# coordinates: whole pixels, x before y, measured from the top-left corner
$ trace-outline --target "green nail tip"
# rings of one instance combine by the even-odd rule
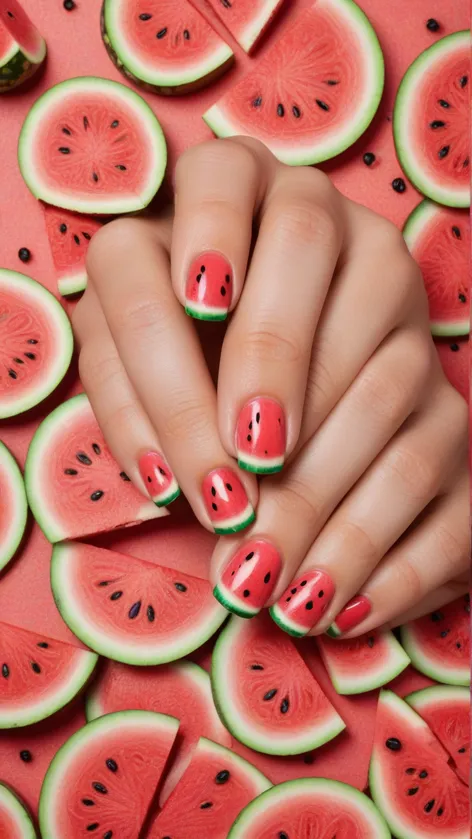
[[[244,529],[248,526],[254,521],[256,516],[254,511],[251,516],[239,525],[234,526],[230,528],[222,528],[214,527],[214,532],[218,535],[228,535],[236,533]]]
[[[160,500],[154,502],[158,508],[169,506],[167,505],[169,505],[180,496],[181,492],[180,488],[178,488],[172,495],[167,498]]]
[[[327,635],[333,638],[339,638],[341,634],[338,630],[334,628],[334,625],[331,625],[326,631]]]
[[[223,314],[215,314],[198,312],[186,306],[185,309],[186,314],[194,319],[211,322],[210,321],[216,322],[219,321],[224,321],[227,317],[227,313]]]
[[[283,470],[283,464],[275,467],[270,467],[256,466],[249,464],[242,460],[238,460],[238,466],[246,471],[251,473],[256,474],[266,475],[275,474]]]
[[[240,617],[248,619],[255,617],[256,613],[252,612],[250,613],[246,611],[242,608],[239,608],[232,603],[227,600],[222,592],[217,585],[213,591],[213,595],[222,606],[232,613],[233,613]]]
[[[269,610],[270,615],[276,624],[285,632],[293,637],[297,637],[299,638],[304,637],[305,633],[301,633],[290,628],[277,616],[272,607]]]

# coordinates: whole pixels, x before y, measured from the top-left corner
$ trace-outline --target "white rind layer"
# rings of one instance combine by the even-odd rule
[[[0,810],[8,813],[18,831],[13,838],[5,835],[5,839],[37,839],[37,835],[28,813],[22,803],[12,791],[6,786],[0,783]]]

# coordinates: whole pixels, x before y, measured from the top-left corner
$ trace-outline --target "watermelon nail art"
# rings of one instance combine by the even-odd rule
[[[157,452],[151,451],[141,456],[139,460],[139,470],[148,492],[155,504],[159,507],[166,506],[176,499],[180,494],[180,489],[176,480],[168,464],[163,455]]]
[[[258,397],[247,402],[239,415],[236,432],[236,447],[239,466],[248,471],[260,474],[269,474],[278,472],[283,468],[286,446],[286,430],[285,415],[281,406],[276,400],[265,397]]]
[[[288,587],[274,606],[271,607],[270,612],[273,619],[282,629],[291,635],[301,637],[307,634],[318,622],[326,610],[334,594],[335,588],[332,579],[324,571],[316,570],[314,571],[307,571],[305,575],[301,576]]]
[[[222,467],[213,470],[205,477],[202,487],[203,496],[207,511],[214,528],[215,533],[222,535],[239,532],[255,520],[255,512],[247,496],[245,488],[232,468]]]
[[[280,554],[271,543],[261,539],[247,541],[233,556],[222,573],[221,577],[214,590],[214,596],[228,610],[242,617],[250,618],[257,614],[266,603],[275,587],[279,576],[282,564]]]
[[[327,630],[327,634],[335,638],[340,636],[352,629],[363,621],[371,611],[372,606],[368,598],[362,595],[358,595],[350,600],[341,611]]]
[[[197,319],[211,321],[221,321],[226,319],[231,304],[233,291],[233,274],[232,269],[226,258],[216,252],[207,252],[197,257],[190,266],[186,289],[186,301],[185,310],[187,314]]]

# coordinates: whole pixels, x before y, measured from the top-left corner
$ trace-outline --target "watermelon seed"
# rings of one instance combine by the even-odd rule
[[[49,644],[46,642],[38,642],[37,645],[38,647],[46,649],[49,648]]]
[[[103,581],[101,581],[97,584],[101,587],[105,587],[109,585],[111,581],[105,580]]]
[[[31,360],[35,360],[36,359],[36,355],[30,352],[26,352],[25,354],[24,352],[25,357]]]
[[[200,805],[200,809],[208,809],[212,807],[213,806],[212,802],[205,802]]]
[[[28,339],[27,343],[34,345],[38,343],[38,340],[34,339]]]
[[[155,611],[152,605],[147,606],[147,617],[149,622],[154,622],[155,618]]]
[[[462,754],[466,752],[466,748],[464,747],[460,747],[462,748],[458,749],[458,753]]]
[[[271,689],[263,696],[263,700],[265,701],[269,701],[273,699],[277,693],[279,689]]]
[[[63,5],[64,9],[67,11],[72,11],[76,6],[74,0],[64,0]]]
[[[62,132],[68,136],[70,136],[72,133],[70,129],[66,127],[63,127],[62,130]]]
[[[41,673],[41,667],[35,662],[31,662],[31,666],[34,673],[39,674]]]
[[[63,472],[67,475],[73,476],[71,475],[77,475],[78,473],[79,472],[75,469],[70,468],[66,468]]]
[[[271,573],[269,572],[265,575],[264,579],[264,583],[267,584],[270,582],[271,577]]]
[[[427,20],[426,25],[427,29],[432,32],[436,32],[440,30],[440,25],[438,21],[435,19],[431,18]]]
[[[113,833],[110,829],[110,831],[108,831],[104,834],[103,839],[112,839],[113,835]]]
[[[403,178],[395,178],[392,182],[392,187],[396,192],[401,193],[405,192],[406,188],[406,184]]]
[[[93,443],[92,446],[92,448],[96,455],[98,456],[101,454],[101,450],[99,445],[97,443]]]
[[[80,246],[80,240],[78,235],[76,234],[74,234],[74,240],[78,246],[79,244]]]
[[[98,793],[103,794],[107,794],[108,792],[107,788],[102,784],[99,782],[94,782],[93,781],[92,786]]]
[[[30,763],[31,762],[33,758],[31,752],[28,750],[21,750],[19,754],[21,760],[26,763]]]
[[[282,702],[280,708],[280,710],[282,714],[286,714],[288,712],[289,708],[289,698],[285,697]]]
[[[115,601],[121,598],[121,597],[123,593],[122,591],[116,591],[110,596],[110,600]]]
[[[307,581],[305,580],[300,583],[300,584],[303,588],[307,583]]]
[[[174,584],[176,589],[180,592],[181,592],[185,593],[187,590],[187,586],[179,582],[177,582]]]
[[[86,807],[93,806],[95,805],[95,802],[93,800],[89,799],[82,799],[82,802]]]
[[[164,469],[160,466],[159,465],[159,470],[160,474],[164,476],[165,478],[166,474],[166,473]]]
[[[405,770],[406,774],[407,774],[411,775],[415,773],[416,770],[415,769],[410,767]]]
[[[461,239],[461,234],[460,229],[459,227],[454,225],[453,227],[452,225],[452,232],[456,239]]]
[[[217,512],[218,508],[217,504],[213,502],[212,504],[212,508],[215,512],[216,510]]]
[[[461,649],[461,644],[460,642],[456,642],[456,647],[457,649]]]
[[[206,269],[205,270],[205,265],[201,265],[200,270],[203,274],[204,273]]]
[[[300,109],[296,106],[294,105],[292,108],[292,112],[295,118],[299,119],[301,117],[301,113]]]
[[[133,604],[128,613],[128,618],[133,619],[137,617],[140,611],[141,607],[141,601],[137,601],[137,602]]]
[[[183,36],[185,40],[190,40],[190,33],[188,29],[185,29],[183,32]]]
[[[63,234],[65,234],[67,231],[67,226],[65,223],[61,223],[59,227],[59,231]]]
[[[18,254],[19,259],[23,262],[26,263],[30,260],[31,256],[31,253],[29,249],[25,247],[23,247],[19,249]]]
[[[454,343],[450,345],[450,350],[453,352],[458,352],[459,350],[459,345],[455,343]]]
[[[220,0],[224,8],[228,9],[232,7],[232,2],[231,4],[230,0]]]
[[[444,121],[440,120],[433,120],[430,124],[430,128],[434,130],[439,129],[445,127],[446,123]]]
[[[444,159],[448,155],[450,150],[450,146],[444,146],[439,150],[438,155],[439,159]]]
[[[71,153],[71,151],[69,147],[59,147],[58,150],[61,154],[67,155]]]
[[[437,814],[438,816],[442,816],[442,815],[444,811],[442,807],[438,808]]]
[[[230,283],[231,278],[230,275],[226,274],[225,277],[225,279],[226,283]]]
[[[291,597],[290,596],[286,598],[286,602],[290,602],[291,601]]]
[[[260,422],[260,414],[258,411],[256,414],[256,423],[259,424]]]
[[[465,303],[467,302],[467,300],[466,296],[462,293],[461,292],[458,296],[458,300],[459,298],[460,302]]]
[[[139,19],[142,21],[147,21],[151,19],[152,18],[152,14],[147,13],[143,13],[139,15]]]
[[[442,108],[448,109],[450,107],[450,103],[446,100],[442,99],[440,99],[439,98],[438,103]]]
[[[262,102],[262,98],[263,97],[259,96],[255,98],[257,99],[253,99],[252,106],[256,108],[261,106]]]
[[[428,813],[433,809],[435,803],[435,799],[432,799],[425,804],[424,809],[425,812]]]
[[[215,782],[219,785],[224,784],[229,780],[230,776],[230,772],[227,770],[222,770],[217,774],[215,778]]]
[[[419,774],[419,776],[422,780],[423,779],[427,777],[428,777],[428,772],[426,770],[422,770]]]
[[[89,122],[87,116],[85,116],[84,115],[83,120],[84,129],[87,130],[89,126]]]
[[[118,164],[114,167],[121,171],[126,171],[127,167],[123,165],[119,164]]]
[[[468,82],[468,77],[469,76],[465,75],[461,77],[459,83],[462,88],[466,86]]]
[[[252,437],[249,433],[247,436],[247,441],[250,442],[251,442],[252,438]]]
[[[305,609],[309,611],[311,611],[313,608],[313,601],[311,600],[305,604]]]
[[[228,483],[225,484],[225,485],[228,490],[228,491],[232,492],[232,485]]]
[[[262,665],[258,664],[254,664],[250,666],[250,669],[257,671],[263,671],[264,669],[264,667]]]
[[[444,619],[444,615],[440,612],[438,611],[436,611],[431,614],[431,619],[433,622],[437,622],[442,620]]]
[[[11,19],[14,19],[14,17],[13,13],[9,10],[8,9],[7,14]]]
[[[401,750],[402,746],[401,742],[398,738],[392,737],[394,738],[389,738],[387,739],[385,744],[387,748],[393,751],[397,751]]]
[[[19,358],[14,358],[13,361],[18,364],[24,364],[24,363],[23,359]]]
[[[91,235],[89,233],[81,231],[84,238],[88,241],[92,240],[91,239]]]
[[[420,787],[416,787],[408,789],[407,794],[408,796],[412,796],[416,794],[418,792],[419,788]]]
[[[90,832],[97,830],[99,826],[99,823],[91,823],[93,824],[89,824],[86,828],[87,831]],[[67,2],[67,0],[64,1]]]
[[[203,276],[199,273],[196,278],[197,283],[199,283],[201,280],[201,276]]]
[[[247,555],[246,555],[245,559],[246,561],[250,561],[254,556],[254,551],[252,551]]]
[[[95,172],[92,173],[92,178],[95,183],[97,183],[99,179],[99,177],[97,173]]]
[[[121,480],[128,481],[129,483],[130,479],[129,476],[123,471],[121,472],[120,473],[120,477],[123,479]]]
[[[166,27],[165,27],[159,31],[156,35],[157,40],[158,39],[161,39],[165,37],[168,31]]]
[[[339,81],[337,80],[330,79],[325,81],[325,83],[329,86],[335,86],[339,84]]]
[[[212,487],[211,489],[211,493],[215,498],[216,494],[216,490],[215,487]]]
[[[109,757],[106,761],[106,765],[109,770],[115,773],[118,769],[118,765],[117,765],[116,761]]]
[[[117,128],[119,125],[119,120],[113,120],[110,126],[113,129]]]
[[[375,642],[375,638],[371,636],[371,637],[368,638],[367,643],[367,644],[369,648],[373,648]]]
[[[284,832],[280,832],[278,835],[278,839],[289,839],[288,835]]]
[[[17,379],[17,374],[14,370],[10,369],[8,371],[8,375],[13,379]]]
[[[445,638],[449,634],[450,630],[444,630],[440,632],[440,637]]]
[[[10,671],[8,666],[5,662],[2,666],[2,675],[4,678],[8,678],[10,673]]]
[[[225,286],[221,286],[220,291],[221,295],[224,297],[226,294],[226,288]]]
[[[102,490],[96,490],[98,491],[94,491],[90,496],[90,499],[95,502],[99,500],[103,497],[104,493]]]
[[[246,599],[247,598],[250,596],[250,590],[246,589],[243,591],[243,595]]]
[[[277,106],[277,115],[280,117],[284,117],[285,113],[285,110],[283,104],[279,103]]]
[[[318,99],[315,100],[319,108],[326,112],[330,110],[330,109],[329,105],[322,100]]]
[[[318,593],[318,597],[321,598],[324,596],[324,590],[320,590]]]
[[[366,152],[363,156],[363,161],[365,165],[370,166],[375,162],[376,158],[374,154],[370,152]]]
[[[90,458],[83,452],[77,452],[76,455],[76,459],[81,463],[85,465],[92,465],[92,462]]]

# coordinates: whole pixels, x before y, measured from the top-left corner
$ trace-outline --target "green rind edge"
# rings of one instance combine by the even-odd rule
[[[275,474],[282,471],[284,464],[277,466],[273,467],[255,466],[248,463],[243,460],[238,459],[238,466],[246,471],[251,473],[256,474],[266,475]]]
[[[154,502],[157,507],[164,507],[169,505],[181,495],[181,491],[180,486],[178,489],[168,496],[166,496],[162,499],[160,499]]]
[[[221,322],[227,320],[227,313],[221,315],[207,314],[194,310],[187,305],[185,308],[185,313],[190,317],[201,321],[216,322]]]
[[[226,598],[224,593],[217,584],[213,590],[213,594],[219,603],[223,606],[230,612],[239,616],[243,618],[252,618],[257,614],[253,611],[249,612],[241,607],[239,607],[232,603]]]
[[[3,459],[6,463],[6,472],[8,475],[8,479],[12,487],[15,500],[14,502],[19,513],[19,517],[18,524],[8,545],[3,549],[0,541],[0,571],[7,565],[14,556],[22,540],[26,526],[28,514],[28,506],[25,487],[22,473],[15,459],[5,444],[0,441],[0,470],[2,466],[1,460]]]
[[[326,665],[333,686],[339,695],[359,695],[382,687],[394,679],[404,671],[411,663],[408,655],[389,630],[384,640],[391,655],[392,661],[377,668],[377,670],[364,679],[362,683],[354,684],[349,684],[347,680],[340,681],[335,674],[331,673]]]
[[[245,520],[241,523],[230,528],[219,528],[216,526],[214,526],[214,532],[219,535],[226,535],[236,533],[248,527],[251,523],[255,521],[256,515],[254,510],[251,515]]]
[[[291,636],[296,638],[300,638],[305,637],[306,633],[298,632],[287,626],[281,618],[277,614],[274,610],[274,607],[270,607],[269,612],[271,617],[278,626],[285,632]]]
[[[467,667],[460,671],[457,667],[455,674],[447,669],[442,669],[430,661],[423,659],[421,652],[420,644],[413,637],[410,629],[407,625],[403,625],[400,630],[401,638],[401,642],[411,660],[412,665],[420,672],[434,680],[447,685],[470,686],[470,672]]]
[[[16,793],[5,783],[1,781],[0,786],[0,805],[3,804],[7,809],[9,814],[14,820],[22,839],[37,839],[37,834],[28,810],[25,805]]]
[[[19,87],[34,76],[41,66],[45,58],[46,52],[44,52],[44,57],[38,62],[32,60],[18,47],[16,52],[12,53],[4,63],[0,63],[0,94],[6,93]]]

